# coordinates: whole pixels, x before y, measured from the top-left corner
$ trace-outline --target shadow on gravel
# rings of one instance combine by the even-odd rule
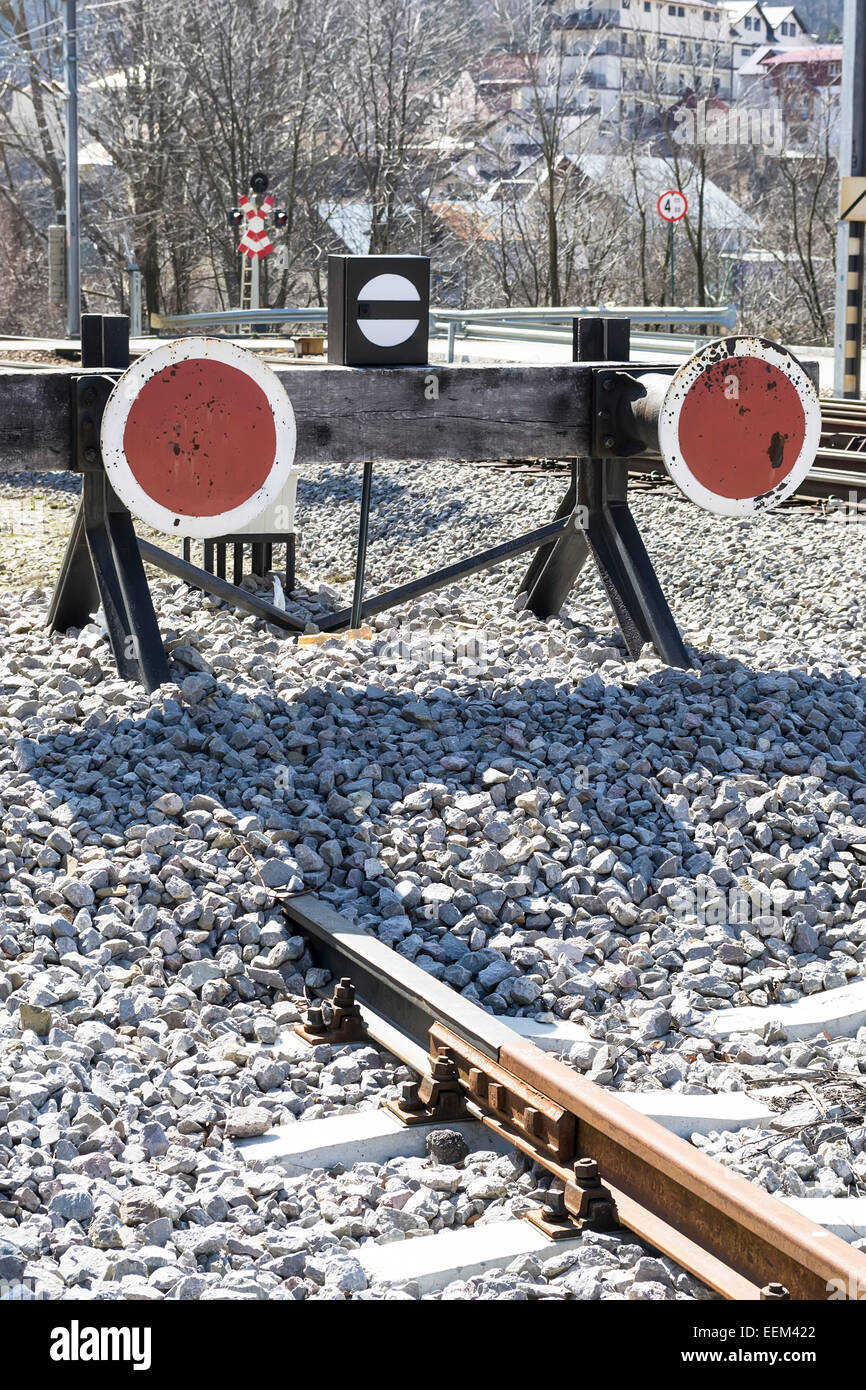
[[[533,678],[502,685],[429,688],[424,699],[359,683],[355,667],[344,682],[336,652],[332,680],[315,679],[289,701],[263,689],[252,698],[197,672],[144,715],[107,705],[105,718],[16,741],[13,751],[18,772],[3,791],[5,833],[25,831],[36,786],[70,804],[77,844],[111,847],[132,823],[171,824],[178,834],[160,849],[164,872],[192,876],[204,890],[231,861],[198,850],[193,860],[184,859],[185,823],[147,807],[165,792],[206,793],[238,816],[253,813],[281,845],[250,826],[244,841],[256,861],[285,851],[301,860],[307,888],[331,886],[359,905],[361,918],[380,928],[406,910],[426,935],[444,936],[485,892],[512,904],[511,922],[535,921],[542,934],[628,937],[668,921],[664,884],[675,878],[687,887],[720,862],[735,876],[748,872],[754,856],[739,836],[744,798],[769,795],[764,811],[750,811],[798,850],[822,843],[833,811],[835,840],[861,842],[866,816],[864,749],[866,680],[844,672],[755,671],[734,660],[706,656],[701,673],[666,669],[637,681],[613,682],[594,673],[574,685]],[[842,920],[866,894],[861,886],[841,905],[826,875],[814,872],[795,902],[799,922]],[[403,908],[381,855],[387,841],[400,878],[418,868],[452,892]],[[613,920],[611,890],[635,873],[647,887],[633,922]],[[502,804],[498,834],[480,833],[477,803],[455,810],[452,799],[470,793]],[[712,786],[713,809],[692,823],[682,797],[700,790],[689,774]],[[37,898],[46,895],[62,865],[26,882]],[[587,866],[587,860],[609,849],[624,868]],[[299,840],[326,851],[331,868],[294,848]],[[510,842],[547,831],[551,839],[526,848]],[[798,779],[800,791],[779,800],[781,779]],[[608,1006],[603,1000],[581,999],[583,1011]],[[490,786],[481,781],[491,767],[502,773]],[[232,863],[244,869],[245,851],[235,852]],[[722,860],[709,851],[726,845]]]
[[[401,541],[427,541],[431,536],[451,531],[457,521],[467,527],[494,528],[497,535],[479,530],[478,539],[482,546],[494,544],[500,531],[504,530],[503,539],[507,538],[509,520],[501,515],[501,498],[498,511],[485,509],[483,481],[475,475],[476,487],[472,497],[457,492],[444,499],[441,488],[431,489],[427,483],[425,464],[406,464],[402,478],[374,470],[370,522],[371,539],[386,540],[394,535],[395,522],[399,519]],[[348,464],[323,468],[313,477],[305,477],[302,469],[298,483],[298,514],[302,532],[305,511],[333,504],[360,503],[361,465]],[[470,484],[472,465],[457,463],[453,467],[458,485]],[[555,487],[551,493],[550,514],[551,520],[560,496]],[[354,531],[358,522],[356,513],[350,517],[350,528]],[[558,490],[564,494],[566,483]]]
[[[80,494],[82,483],[81,476],[70,471],[54,472],[28,472],[18,473],[3,473],[0,481],[3,485],[74,495]]]

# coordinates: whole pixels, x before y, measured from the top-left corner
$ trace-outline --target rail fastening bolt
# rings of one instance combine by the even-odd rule
[[[762,1301],[785,1301],[790,1300],[790,1292],[781,1282],[771,1282],[762,1288],[760,1296]]]
[[[575,1161],[574,1166],[574,1175],[575,1181],[582,1184],[587,1183],[593,1183],[597,1181],[599,1176],[598,1164],[593,1158],[583,1158]]]
[[[419,1095],[419,1083],[417,1079],[413,1079],[402,1083],[400,1087],[400,1096],[399,1103],[401,1107],[406,1110],[413,1110],[421,1108],[421,1103]]]
[[[452,1050],[447,1048],[441,1050],[433,1060],[432,1067],[432,1074],[435,1079],[440,1081],[457,1079],[458,1071],[456,1059]]]

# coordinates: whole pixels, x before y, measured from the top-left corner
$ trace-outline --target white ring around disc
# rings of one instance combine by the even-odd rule
[[[688,498],[707,510],[720,515],[740,516],[775,507],[798,488],[812,467],[819,445],[821,433],[821,415],[818,395],[811,380],[795,357],[784,347],[762,338],[733,336],[712,342],[682,365],[675,374],[667,391],[659,414],[658,431],[660,453],[671,479]],[[804,411],[805,429],[803,445],[793,466],[783,482],[769,492],[752,497],[730,498],[711,492],[694,476],[680,451],[678,433],[680,411],[689,391],[706,368],[731,357],[752,357],[768,362],[786,375],[795,387]]]
[[[168,342],[138,358],[118,380],[106,404],[101,427],[100,443],[106,470],[113,489],[132,514],[161,533],[203,540],[230,534],[254,520],[278,497],[291,472],[296,450],[296,423],[291,401],[275,373],[250,352],[231,343],[207,337],[189,337]],[[130,411],[143,386],[156,374],[181,361],[204,359],[227,365],[246,374],[264,392],[273,414],[276,434],[275,456],[265,483],[242,504],[215,515],[196,517],[171,510],[149,496],[132,473],[123,450],[124,434]],[[243,457],[238,458],[238,469],[245,467]]]

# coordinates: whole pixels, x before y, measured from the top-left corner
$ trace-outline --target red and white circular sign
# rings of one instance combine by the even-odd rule
[[[107,473],[115,492],[133,514],[156,529],[169,534],[204,539],[226,535],[255,519],[279,494],[290,474],[295,455],[296,427],[291,402],[275,373],[249,352],[230,343],[202,336],[173,341],[144,354],[120,377],[105,407],[101,431],[101,447]]]
[[[685,195],[680,190],[667,190],[659,196],[657,203],[657,209],[661,217],[668,222],[677,222],[685,217],[688,210],[688,203]]]
[[[676,371],[660,410],[658,430],[660,451],[671,478],[692,501],[717,514],[738,516],[775,506],[797,489],[811,468],[820,442],[821,416],[817,392],[799,362],[783,346],[755,337],[730,338],[711,343]]]

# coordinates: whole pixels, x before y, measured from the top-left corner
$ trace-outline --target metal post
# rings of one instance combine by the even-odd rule
[[[136,263],[132,262],[128,265],[129,277],[129,302],[130,336],[134,338],[142,336],[142,318],[141,273]]]
[[[859,397],[861,393],[861,363],[864,311],[864,240],[866,236],[866,217],[857,221],[839,221],[837,234],[834,375],[834,394],[838,397]],[[839,156],[839,176],[866,177],[866,0],[846,0],[844,20]]]
[[[372,461],[364,461],[363,469],[362,488],[353,598],[350,622],[350,628],[357,629],[361,624],[363,599],[372,483]]]
[[[69,337],[78,337],[80,333],[80,232],[79,209],[78,132],[78,76],[76,0],[65,0],[66,20],[64,41],[66,85],[65,157],[66,235],[67,259],[67,332]]]
[[[670,283],[670,290],[669,294],[671,307],[675,305],[675,251],[674,224],[671,220],[669,223],[669,261]],[[673,331],[673,324],[670,329]]]
[[[255,255],[252,259],[251,272],[251,297],[250,308],[256,310],[261,307],[260,300],[260,257]]]

